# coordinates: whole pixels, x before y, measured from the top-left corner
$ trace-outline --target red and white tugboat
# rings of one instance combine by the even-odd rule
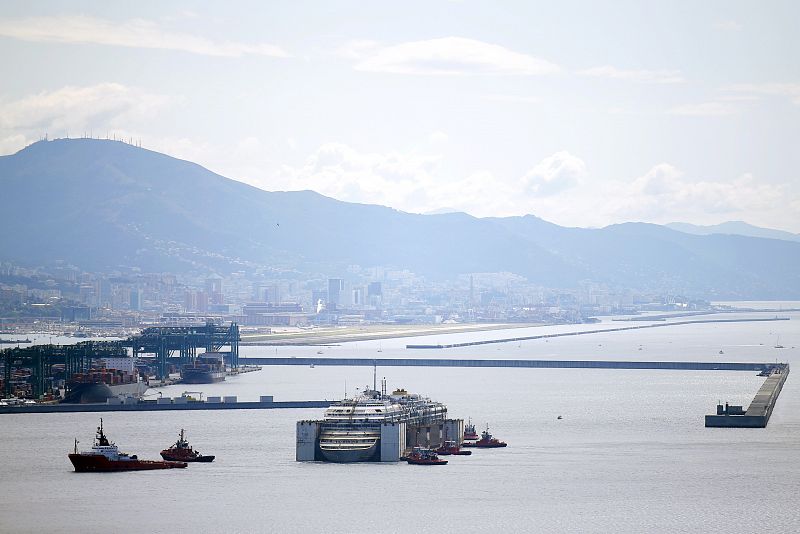
[[[418,447],[414,447],[410,455],[405,458],[409,464],[420,465],[445,465],[449,461],[441,459],[437,456],[436,452],[428,448]]]
[[[495,448],[506,447],[507,443],[501,441],[495,438],[489,433],[489,429],[488,424],[485,431],[482,430],[481,439],[473,443],[465,443],[461,446],[465,447],[488,448]]]
[[[184,462],[178,462],[139,460],[137,456],[121,452],[116,445],[108,440],[103,431],[103,423],[101,418],[93,446],[89,451],[78,452],[77,447],[78,442],[76,439],[74,453],[67,455],[74,466],[76,472],[103,472],[147,470],[177,468],[185,468],[188,464]]]
[[[161,455],[164,460],[187,462],[211,462],[215,459],[215,455],[203,455],[198,451],[194,450],[188,443],[184,435],[184,429],[181,429],[177,442],[168,448],[161,451]]]
[[[474,440],[478,440],[479,438],[475,428],[475,425],[471,423],[471,419],[469,419],[467,425],[465,425],[463,440],[465,441]]]
[[[462,450],[456,441],[446,440],[437,450],[436,448],[436,453],[440,455],[471,455],[473,451],[466,450]]]

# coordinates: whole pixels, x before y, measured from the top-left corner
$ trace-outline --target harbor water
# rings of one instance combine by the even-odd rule
[[[2,415],[0,449],[3,496],[0,500],[0,532],[333,532],[477,532],[489,529],[508,532],[795,532],[800,521],[796,488],[800,479],[800,313],[790,312],[790,322],[698,324],[421,352],[404,349],[408,343],[449,343],[556,332],[575,327],[543,327],[500,332],[481,332],[357,342],[327,347],[242,347],[241,356],[375,357],[379,381],[385,375],[389,386],[425,394],[448,405],[450,417],[470,417],[479,429],[488,423],[494,435],[510,444],[506,449],[475,450],[472,456],[450,457],[448,466],[429,468],[401,463],[351,465],[295,462],[295,421],[319,418],[323,410],[270,410],[104,413],[105,433],[125,451],[153,460],[185,428],[191,445],[218,458],[212,463],[178,470],[102,474],[74,473],[67,458],[76,437],[88,449],[98,422],[98,413]],[[763,381],[755,372],[646,370],[380,367],[381,357],[742,361],[787,361],[794,366],[766,429],[704,429],[703,416],[714,411],[718,401],[747,406]],[[272,394],[276,400],[337,399],[373,383],[373,369],[317,366],[270,366],[214,384],[161,388],[163,396],[177,396],[188,388],[214,396],[236,395],[242,401]]]

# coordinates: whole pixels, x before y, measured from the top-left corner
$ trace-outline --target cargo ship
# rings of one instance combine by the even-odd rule
[[[109,472],[183,468],[187,467],[188,463],[182,462],[146,460],[139,460],[137,456],[121,452],[114,443],[109,441],[104,433],[102,419],[100,419],[100,425],[97,429],[97,433],[91,450],[79,452],[77,448],[78,441],[75,439],[74,452],[68,455],[70,460],[74,467],[76,472]]]
[[[444,423],[447,415],[447,409],[445,405],[416,394],[411,394],[403,389],[397,389],[387,396],[384,383],[383,392],[366,388],[362,394],[352,399],[346,399],[332,404],[326,411],[320,426],[319,443],[319,451],[324,459],[331,462],[359,462],[380,460],[381,426],[390,423],[404,423],[410,426],[423,426]]]
[[[198,356],[193,363],[185,365],[181,367],[181,378],[184,383],[189,384],[203,384],[220,382],[225,380],[226,372],[223,356],[221,353],[207,352]]]
[[[118,397],[133,397],[140,398],[148,389],[148,384],[141,380],[136,369],[131,371],[101,368],[91,370],[86,373],[75,373],[68,381],[68,392],[62,402],[74,404],[105,403],[109,398]]]

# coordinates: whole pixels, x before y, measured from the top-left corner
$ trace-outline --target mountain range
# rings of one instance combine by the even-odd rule
[[[0,157],[0,183],[5,196],[1,214],[0,259],[34,265],[63,260],[92,271],[137,267],[149,272],[226,272],[261,269],[327,276],[341,274],[348,265],[389,266],[440,279],[476,272],[513,272],[545,287],[575,288],[585,281],[616,287],[727,299],[800,298],[800,242],[758,236],[692,232],[652,224],[626,223],[595,229],[561,227],[536,217],[477,218],[460,212],[418,215],[380,206],[342,202],[311,191],[269,192],[220,176],[196,164],[116,141],[85,139],[62,139],[35,143],[12,155]]]
[[[786,240],[800,242],[800,234],[754,226],[742,221],[729,221],[715,225],[702,226],[685,223],[670,223],[664,226],[686,233],[698,235],[723,234],[741,235],[755,237]]]

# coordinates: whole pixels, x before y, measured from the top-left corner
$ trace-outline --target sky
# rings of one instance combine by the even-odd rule
[[[480,217],[532,214],[563,226],[599,227],[629,221],[708,225],[733,220],[800,233],[800,4],[795,2],[697,1],[647,2],[490,2],[433,0],[396,2],[158,2],[4,1],[0,7],[0,154],[12,154],[42,137],[113,137],[136,140],[144,147],[198,163],[222,175],[271,191],[311,189],[339,200],[384,205],[414,214],[458,210]]]

